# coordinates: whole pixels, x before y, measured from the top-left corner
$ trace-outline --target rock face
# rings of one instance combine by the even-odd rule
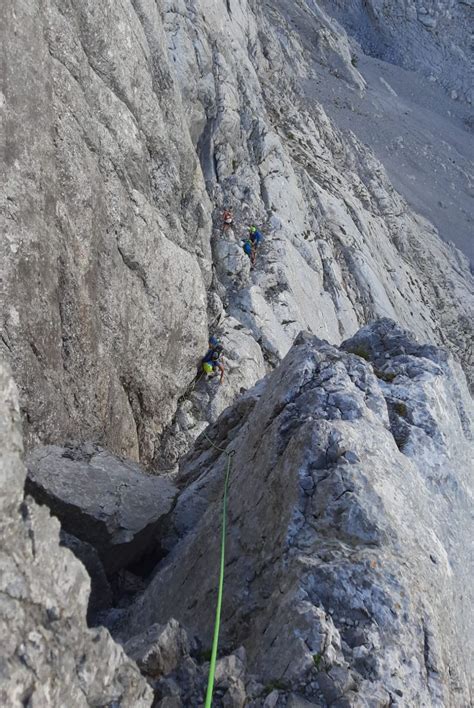
[[[3,344],[12,357],[26,412],[26,443],[97,438],[117,453],[149,461],[154,455],[153,438],[163,421],[171,417],[183,382],[195,366],[196,354],[207,346],[206,287],[210,283],[209,238],[209,204],[200,168],[186,125],[181,99],[169,71],[161,19],[155,3],[101,3],[51,2],[11,3],[3,18],[5,69],[2,106],[7,138],[5,161],[7,183],[2,186],[6,238],[2,240],[3,287],[2,320]]]
[[[53,514],[58,517],[64,530],[94,547],[97,551],[107,572],[111,574],[139,559],[151,546],[156,545],[156,533],[160,522],[170,511],[177,492],[176,486],[164,477],[155,477],[147,474],[136,464],[120,460],[106,451],[91,445],[63,448],[48,446],[36,450],[27,457],[28,476],[25,489],[38,503],[46,504]]]
[[[87,618],[90,623],[93,619],[97,611],[108,609],[112,604],[113,596],[111,587],[98,553],[92,545],[77,538],[61,530],[60,537],[61,545],[72,551],[76,557],[82,562],[90,577],[91,581],[91,590],[89,598]]]
[[[314,337],[302,334],[279,368],[224,413],[208,434],[219,447],[236,450],[229,494],[229,523],[222,640],[223,652],[244,644],[252,671],[262,685],[275,685],[275,700],[256,696],[254,705],[285,705],[290,692],[297,706],[306,700],[320,706],[399,705],[468,706],[472,651],[472,556],[465,540],[472,537],[473,406],[460,368],[444,350],[420,344],[388,319],[365,328],[338,349]],[[182,465],[180,483],[185,486],[173,513],[174,533],[171,552],[158,569],[148,589],[130,609],[127,623],[119,630],[122,640],[173,616],[207,645],[212,633],[219,548],[219,523],[225,457],[201,437],[195,450]]]
[[[473,408],[458,360],[473,383],[474,284],[468,260],[454,248],[440,224],[471,225],[469,213],[450,219],[472,190],[467,154],[454,166],[473,122],[457,110],[469,100],[467,27],[471,0],[274,1],[240,0],[10,0],[2,14],[2,80],[0,110],[4,138],[0,192],[0,354],[10,362],[18,388],[30,469],[28,489],[62,519],[62,541],[83,559],[95,582],[91,605],[98,609],[110,591],[101,569],[121,575],[120,587],[130,596],[142,585],[127,569],[154,541],[160,523],[160,548],[168,554],[133,607],[117,607],[115,633],[146,674],[161,708],[200,705],[213,622],[224,455],[200,435],[205,428],[218,446],[237,450],[230,491],[227,578],[216,702],[228,708],[306,706],[468,706],[468,662],[473,638],[469,558]],[[10,378],[0,369],[5,406],[0,413],[2,530],[2,705],[145,707],[153,698],[135,666],[104,630],[86,630],[87,574],[71,553],[58,547],[58,523],[24,494],[17,406]],[[428,175],[444,172],[432,195],[462,187],[462,199],[439,204],[445,216],[434,225],[410,209],[370,150],[378,99],[357,60],[362,52],[409,67],[417,66],[452,94],[441,132],[435,119],[432,146],[417,138]],[[226,371],[223,385],[196,372],[211,333],[223,339]],[[335,97],[364,123],[364,131],[341,133],[324,108]],[[243,252],[241,239],[255,223],[265,236],[253,268]],[[175,487],[114,456],[139,461],[155,473],[176,472],[180,496],[171,514]],[[421,190],[405,156],[400,163],[404,192]],[[234,211],[234,227],[223,229],[222,209]],[[382,76],[374,75],[394,102],[398,94]],[[425,136],[414,116],[402,125]],[[441,139],[445,145],[434,162],[428,156]]]
[[[2,186],[1,299],[1,349],[11,362],[20,390],[28,450],[39,442],[63,445],[69,439],[94,439],[113,451],[161,469],[171,468],[205,420],[212,421],[222,409],[194,399],[191,412],[178,405],[191,383],[210,329],[238,332],[238,353],[222,399],[225,406],[285,356],[299,330],[306,329],[337,344],[374,317],[391,316],[426,340],[449,345],[470,368],[473,285],[467,262],[453,249],[440,241],[431,224],[413,214],[391,185],[382,167],[354,137],[340,135],[305,85],[315,72],[315,58],[341,77],[351,91],[364,91],[365,81],[351,61],[351,43],[314,0],[304,1],[305,33],[291,23],[294,3],[221,2],[170,0],[159,4],[146,0],[131,2],[58,0],[13,1],[3,14],[5,70],[1,106],[6,135],[5,174]],[[247,224],[262,224],[265,238],[256,268],[251,273],[237,246]],[[233,241],[222,233],[221,212],[225,205],[234,210],[236,228]],[[454,59],[460,22],[453,19],[445,40]],[[387,15],[387,33],[394,12],[376,2],[379,26]],[[460,3],[454,14],[470,10]],[[466,65],[461,54],[456,68]]]
[[[0,627],[2,638],[0,657],[2,667],[0,683],[0,705],[15,708],[26,706],[72,706],[79,708],[91,706],[120,705],[126,707],[146,708],[152,704],[152,693],[135,665],[112,639],[106,629],[89,630],[86,624],[86,612],[89,589],[89,579],[83,567],[68,550],[59,547],[59,523],[51,518],[46,508],[37,506],[30,498],[23,502],[23,487],[26,471],[21,461],[22,446],[20,431],[20,418],[16,389],[6,368],[0,365],[0,505],[0,527],[2,542],[0,558]]]

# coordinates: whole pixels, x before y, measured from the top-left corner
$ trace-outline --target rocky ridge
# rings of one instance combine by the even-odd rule
[[[462,374],[452,357],[437,347],[422,345],[388,319],[363,329],[338,349],[310,335],[301,335],[279,368],[223,414],[208,433],[218,446],[236,451],[229,496],[229,524],[222,643],[223,652],[243,646],[262,693],[250,705],[265,706],[265,685],[279,686],[277,706],[284,706],[292,691],[321,706],[392,705],[467,706],[472,688],[468,657],[473,654],[470,578],[473,571],[466,539],[472,537],[470,474],[473,448],[473,406]],[[211,640],[219,540],[217,531],[225,457],[201,437],[194,452],[183,462],[178,482],[184,487],[173,513],[169,536],[170,553],[158,567],[150,584],[116,628],[122,640],[173,616],[206,645]]]
[[[19,388],[27,452],[42,442],[53,446],[31,452],[30,489],[62,519],[61,542],[80,558],[95,582],[88,608],[89,579],[69,551],[58,548],[58,524],[24,494],[15,387],[2,367],[3,490],[2,620],[6,642],[0,696],[5,705],[196,706],[202,701],[212,625],[223,458],[199,434],[205,429],[221,445],[238,446],[230,499],[231,524],[222,651],[217,673],[216,705],[253,707],[468,705],[472,691],[466,658],[473,654],[469,555],[473,411],[464,376],[453,356],[433,345],[422,345],[388,319],[355,333],[364,323],[387,316],[412,330],[418,339],[449,347],[472,381],[472,330],[474,287],[467,259],[449,244],[396,193],[380,163],[354,135],[338,131],[309,87],[323,66],[352,94],[368,90],[354,57],[354,40],[376,55],[404,42],[387,3],[350,3],[346,35],[322,3],[189,0],[103,2],[53,0],[11,3],[2,17],[4,71],[0,108],[6,136],[1,196],[1,356],[11,361]],[[135,489],[159,494],[169,483],[112,454],[142,461],[152,472],[178,471],[179,500],[168,518],[174,490],[169,485],[159,530],[161,563],[142,583],[127,574],[128,563],[155,541],[156,518],[144,513],[136,526],[122,503],[122,481],[133,476]],[[448,55],[449,76],[438,71],[435,78],[467,100],[459,21],[444,25],[453,2],[419,4],[405,3],[409,39],[420,31],[418,13],[452,29],[440,35],[424,21],[423,58]],[[225,385],[194,379],[209,333],[218,333],[226,347]],[[239,243],[246,224],[262,223],[265,239],[253,270]],[[118,603],[103,619],[132,661],[103,629],[88,630],[85,618]],[[370,34],[357,37],[349,23],[369,11]],[[222,231],[222,208],[233,208],[236,227]],[[106,573],[123,573],[119,602]],[[92,526],[71,525],[84,504]],[[104,499],[85,499],[99,478]],[[130,594],[145,589],[129,608]],[[468,11],[458,2],[452,16]],[[75,447],[70,440],[95,441]]]

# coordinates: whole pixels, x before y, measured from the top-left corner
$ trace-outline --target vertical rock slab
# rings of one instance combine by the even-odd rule
[[[0,312],[3,346],[18,381],[25,420],[24,434],[29,449],[39,442],[63,443],[69,439],[96,439],[118,454],[150,462],[163,425],[171,419],[176,401],[191,375],[207,339],[206,288],[210,281],[209,202],[192,143],[182,117],[181,99],[172,84],[157,5],[148,2],[139,14],[130,1],[120,6],[110,0],[104,3],[16,0],[6,6],[1,19],[4,70],[0,107],[6,140],[2,163],[0,215],[5,236],[0,243],[1,283]]]

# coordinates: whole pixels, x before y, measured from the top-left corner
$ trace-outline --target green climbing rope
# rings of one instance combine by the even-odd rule
[[[231,472],[232,464],[232,459],[235,454],[234,450],[228,451],[214,444],[212,440],[204,432],[204,436],[214,448],[226,454],[227,458],[226,470],[224,484],[222,511],[221,550],[220,551],[220,567],[216,610],[213,639],[208,681],[205,703],[205,708],[211,708],[213,696],[216,664],[219,636],[224,582],[225,558],[226,537],[227,515],[227,504],[228,484]]]

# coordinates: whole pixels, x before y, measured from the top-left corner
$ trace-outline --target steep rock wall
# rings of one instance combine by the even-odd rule
[[[158,9],[150,2],[145,17],[131,5],[61,2],[10,3],[3,16],[5,69],[3,92],[4,125],[6,130],[5,181],[2,191],[6,237],[2,240],[3,342],[21,386],[28,446],[38,440],[57,442],[71,437],[98,438],[114,451],[147,461],[153,456],[153,437],[172,412],[182,379],[194,364],[195,353],[207,346],[206,288],[210,281],[209,241],[209,204],[198,163],[183,118],[183,108],[169,71]]]
[[[314,3],[302,2],[306,32],[293,25],[289,4],[169,0],[159,6],[150,0],[100,4],[58,0],[26,4],[17,0],[4,15],[6,70],[2,110],[6,132],[6,180],[2,195],[6,237],[2,242],[2,349],[11,361],[20,387],[27,447],[40,442],[62,443],[69,438],[92,438],[118,452],[165,470],[174,464],[206,420],[213,420],[242,388],[248,388],[285,355],[301,328],[337,343],[376,316],[391,316],[424,338],[451,346],[468,371],[472,364],[472,279],[465,259],[440,241],[431,225],[411,212],[390,184],[382,167],[354,137],[342,138],[316,101],[304,92],[305,81],[314,71],[315,56],[339,73],[352,89],[361,90],[365,82],[351,63],[350,44],[331,19]],[[189,404],[188,392],[209,331],[218,327],[229,353],[229,375],[219,393],[205,389]],[[262,223],[266,239],[257,266],[250,274],[243,264],[239,239],[250,222]],[[220,211],[226,204],[235,211],[236,231],[222,235]]]

